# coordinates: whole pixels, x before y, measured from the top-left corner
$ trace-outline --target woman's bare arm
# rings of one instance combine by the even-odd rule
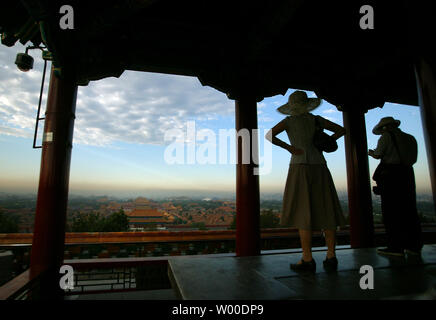
[[[381,159],[381,156],[375,154],[374,150],[370,149],[368,151],[368,155],[376,159]]]
[[[268,131],[265,138],[273,144],[283,148],[291,153],[291,154],[300,155],[304,153],[304,151],[288,144],[275,136],[279,134],[284,131],[285,131],[286,127],[286,119],[283,119],[282,121],[275,125],[272,129]]]
[[[335,133],[332,136],[333,138],[337,140],[338,139],[346,134],[346,129],[341,126],[335,123],[324,118],[323,124],[323,128],[333,132]]]

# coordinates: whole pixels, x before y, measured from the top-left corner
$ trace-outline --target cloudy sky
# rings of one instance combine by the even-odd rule
[[[204,150],[206,142],[216,145],[219,140],[211,141],[223,129],[234,129],[234,101],[227,99],[226,95],[209,87],[203,87],[196,78],[139,72],[126,72],[119,78],[108,78],[79,87],[78,94],[70,179],[70,189],[72,193],[125,195],[154,195],[164,193],[178,194],[201,193],[213,195],[222,192],[233,194],[235,189],[235,165],[229,160],[227,164],[218,163],[219,150],[216,155],[217,164],[183,163],[169,164],[164,157],[173,140],[165,140],[165,134],[173,131],[186,132],[188,123],[195,123],[195,129],[206,133],[207,139],[199,140],[195,144],[186,136],[185,160],[190,146],[196,151]],[[39,174],[41,150],[32,148],[35,123],[43,65],[39,51],[30,51],[35,59],[34,69],[25,73],[18,70],[14,64],[16,53],[25,51],[23,46],[17,45],[11,49],[0,45],[0,192],[36,192]],[[369,148],[375,147],[378,137],[372,134],[371,130],[381,117],[392,116],[402,121],[401,128],[417,137],[420,152],[418,162],[415,166],[418,189],[424,192],[430,188],[429,176],[419,109],[415,107],[386,103],[384,108],[369,111],[366,116]],[[289,160],[288,152],[273,146],[270,172],[260,176],[261,193],[282,193],[285,183]],[[276,111],[277,106],[285,103],[292,89],[285,94],[265,99],[258,106],[260,136],[284,117]],[[338,189],[346,190],[345,155],[342,138],[339,142],[339,150],[333,154],[327,154],[326,158]],[[342,125],[342,114],[333,106],[325,102],[314,112]],[[266,154],[268,147],[261,138],[259,156]],[[375,169],[377,161],[370,159],[371,173]],[[49,73],[47,72],[45,91],[47,93]],[[230,154],[232,150],[230,142],[225,152]],[[45,98],[44,94],[42,114],[45,110]],[[38,133],[41,137],[43,122]]]

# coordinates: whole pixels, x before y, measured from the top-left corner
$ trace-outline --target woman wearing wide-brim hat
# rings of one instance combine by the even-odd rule
[[[381,119],[378,124],[376,124],[372,131],[374,135],[381,135],[385,132],[386,132],[395,128],[398,128],[401,123],[400,120],[397,120],[392,117],[385,117]],[[388,127],[389,125],[389,129]]]
[[[290,226],[298,228],[303,252],[302,258],[297,264],[291,264],[291,269],[298,271],[316,271],[316,265],[311,252],[312,230],[324,230],[328,249],[326,258],[323,263],[326,270],[336,270],[338,262],[335,255],[336,227],[345,225],[345,220],[331,175],[322,152],[317,149],[313,142],[316,129],[316,121],[323,128],[333,132],[332,138],[338,139],[346,133],[344,128],[328,120],[309,113],[321,104],[322,100],[318,98],[308,98],[306,93],[302,91],[296,91],[289,96],[288,102],[277,109],[280,113],[287,115],[287,117],[274,126],[268,133],[267,137],[272,143],[285,149],[292,154],[284,192],[281,222],[282,226]],[[276,136],[285,130],[291,144],[283,142]]]
[[[387,236],[387,247],[377,249],[378,254],[403,257],[405,253],[419,255],[423,245],[422,232],[416,205],[416,186],[413,165],[417,160],[418,152],[418,148],[416,140],[413,136],[404,132],[399,128],[400,122],[392,117],[384,117],[374,126],[372,133],[380,136],[375,150],[369,150],[368,153],[371,157],[382,160],[374,173],[373,178],[377,183],[377,188],[373,191],[381,196],[381,205],[383,221]]]

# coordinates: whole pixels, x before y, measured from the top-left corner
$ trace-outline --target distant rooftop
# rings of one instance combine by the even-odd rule
[[[126,213],[127,216],[132,217],[164,217],[164,213],[159,211],[156,209],[135,209],[131,211]]]

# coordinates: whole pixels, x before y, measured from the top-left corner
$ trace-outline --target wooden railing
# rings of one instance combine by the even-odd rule
[[[214,240],[235,240],[236,236],[235,230],[197,230],[193,231],[156,231],[134,232],[97,232],[65,233],[65,244],[85,244],[108,243],[129,243],[152,242],[168,242],[191,241]],[[32,244],[33,233],[0,234],[0,245],[5,245]],[[298,234],[297,229],[293,228],[273,228],[269,229],[261,229],[261,239],[281,237],[287,237]],[[424,230],[436,230],[436,223],[427,223],[422,225]],[[375,225],[375,230],[380,232],[384,231],[384,226],[381,224]],[[349,227],[340,229],[339,234],[349,232]]]
[[[38,290],[43,274],[30,280],[30,270],[28,269],[2,286],[0,288],[0,300],[27,300],[31,298],[33,293]]]
[[[101,259],[65,260],[64,264],[71,266],[74,271],[74,289],[66,292],[65,295],[71,295],[91,293],[114,292],[137,290],[144,290],[163,289],[170,288],[170,284],[167,275],[167,270],[168,260],[162,257],[150,258],[123,258]]]
[[[85,232],[77,233],[65,233],[65,244],[71,244],[106,243],[128,243],[151,242],[167,242],[186,241],[209,240],[234,240],[236,236],[235,230],[198,230],[194,231],[156,231],[134,232],[106,232],[96,233]],[[22,233],[20,234],[0,234],[0,245],[13,244],[32,244],[33,233]],[[272,229],[262,229],[262,237],[274,237],[289,236],[289,234],[296,233],[298,229],[284,228],[276,228]]]
[[[108,243],[129,243],[152,242],[169,242],[190,241],[213,240],[235,240],[236,234],[235,230],[198,230],[194,231],[156,231],[134,232],[112,232],[92,233],[88,232],[74,233],[65,233],[65,244],[85,244]],[[0,245],[17,244],[32,244],[33,233],[18,233],[16,234],[0,234]],[[287,237],[297,234],[297,229],[293,228],[271,228],[271,229],[261,229],[261,236],[264,240],[266,238]],[[436,223],[427,223],[423,225],[423,229],[432,230],[436,230]],[[375,225],[375,231],[384,231],[384,225]],[[344,227],[338,233],[349,233],[349,227]]]
[[[77,289],[66,294],[78,294],[115,291],[155,289],[167,286],[166,273],[167,262],[170,257],[156,256],[154,257],[81,259],[67,260],[63,262],[72,266],[77,274],[75,285]],[[194,231],[172,232],[161,231],[145,232],[113,233],[92,233],[66,234],[67,247],[73,245],[85,247],[94,244],[129,245],[133,243],[150,242],[162,243],[171,242],[194,242],[235,241],[235,230],[227,231]],[[38,284],[38,278],[30,281],[28,271],[20,274],[0,288],[0,299],[26,299]],[[262,254],[287,252],[294,249],[289,248],[298,248],[298,235],[295,229],[263,229],[261,236],[264,245],[273,244],[277,241],[282,241],[293,237],[295,241],[294,246],[289,247],[285,250],[263,251]],[[0,246],[4,248],[17,246],[30,248],[32,234],[0,234]],[[436,243],[436,224],[427,224],[422,226],[426,243]],[[117,281],[113,281],[109,288],[99,289],[94,280],[101,275],[100,279],[112,280],[117,277]],[[383,245],[385,234],[382,226],[376,225],[376,245]],[[338,233],[338,244],[346,244],[349,234],[349,230],[343,230]],[[124,275],[118,281],[118,272],[129,273],[129,284],[125,286]],[[217,254],[210,254],[207,256],[235,256],[232,252]],[[319,240],[314,241],[315,246],[322,241],[320,233],[315,233],[314,238]],[[274,248],[263,248],[269,250]]]

